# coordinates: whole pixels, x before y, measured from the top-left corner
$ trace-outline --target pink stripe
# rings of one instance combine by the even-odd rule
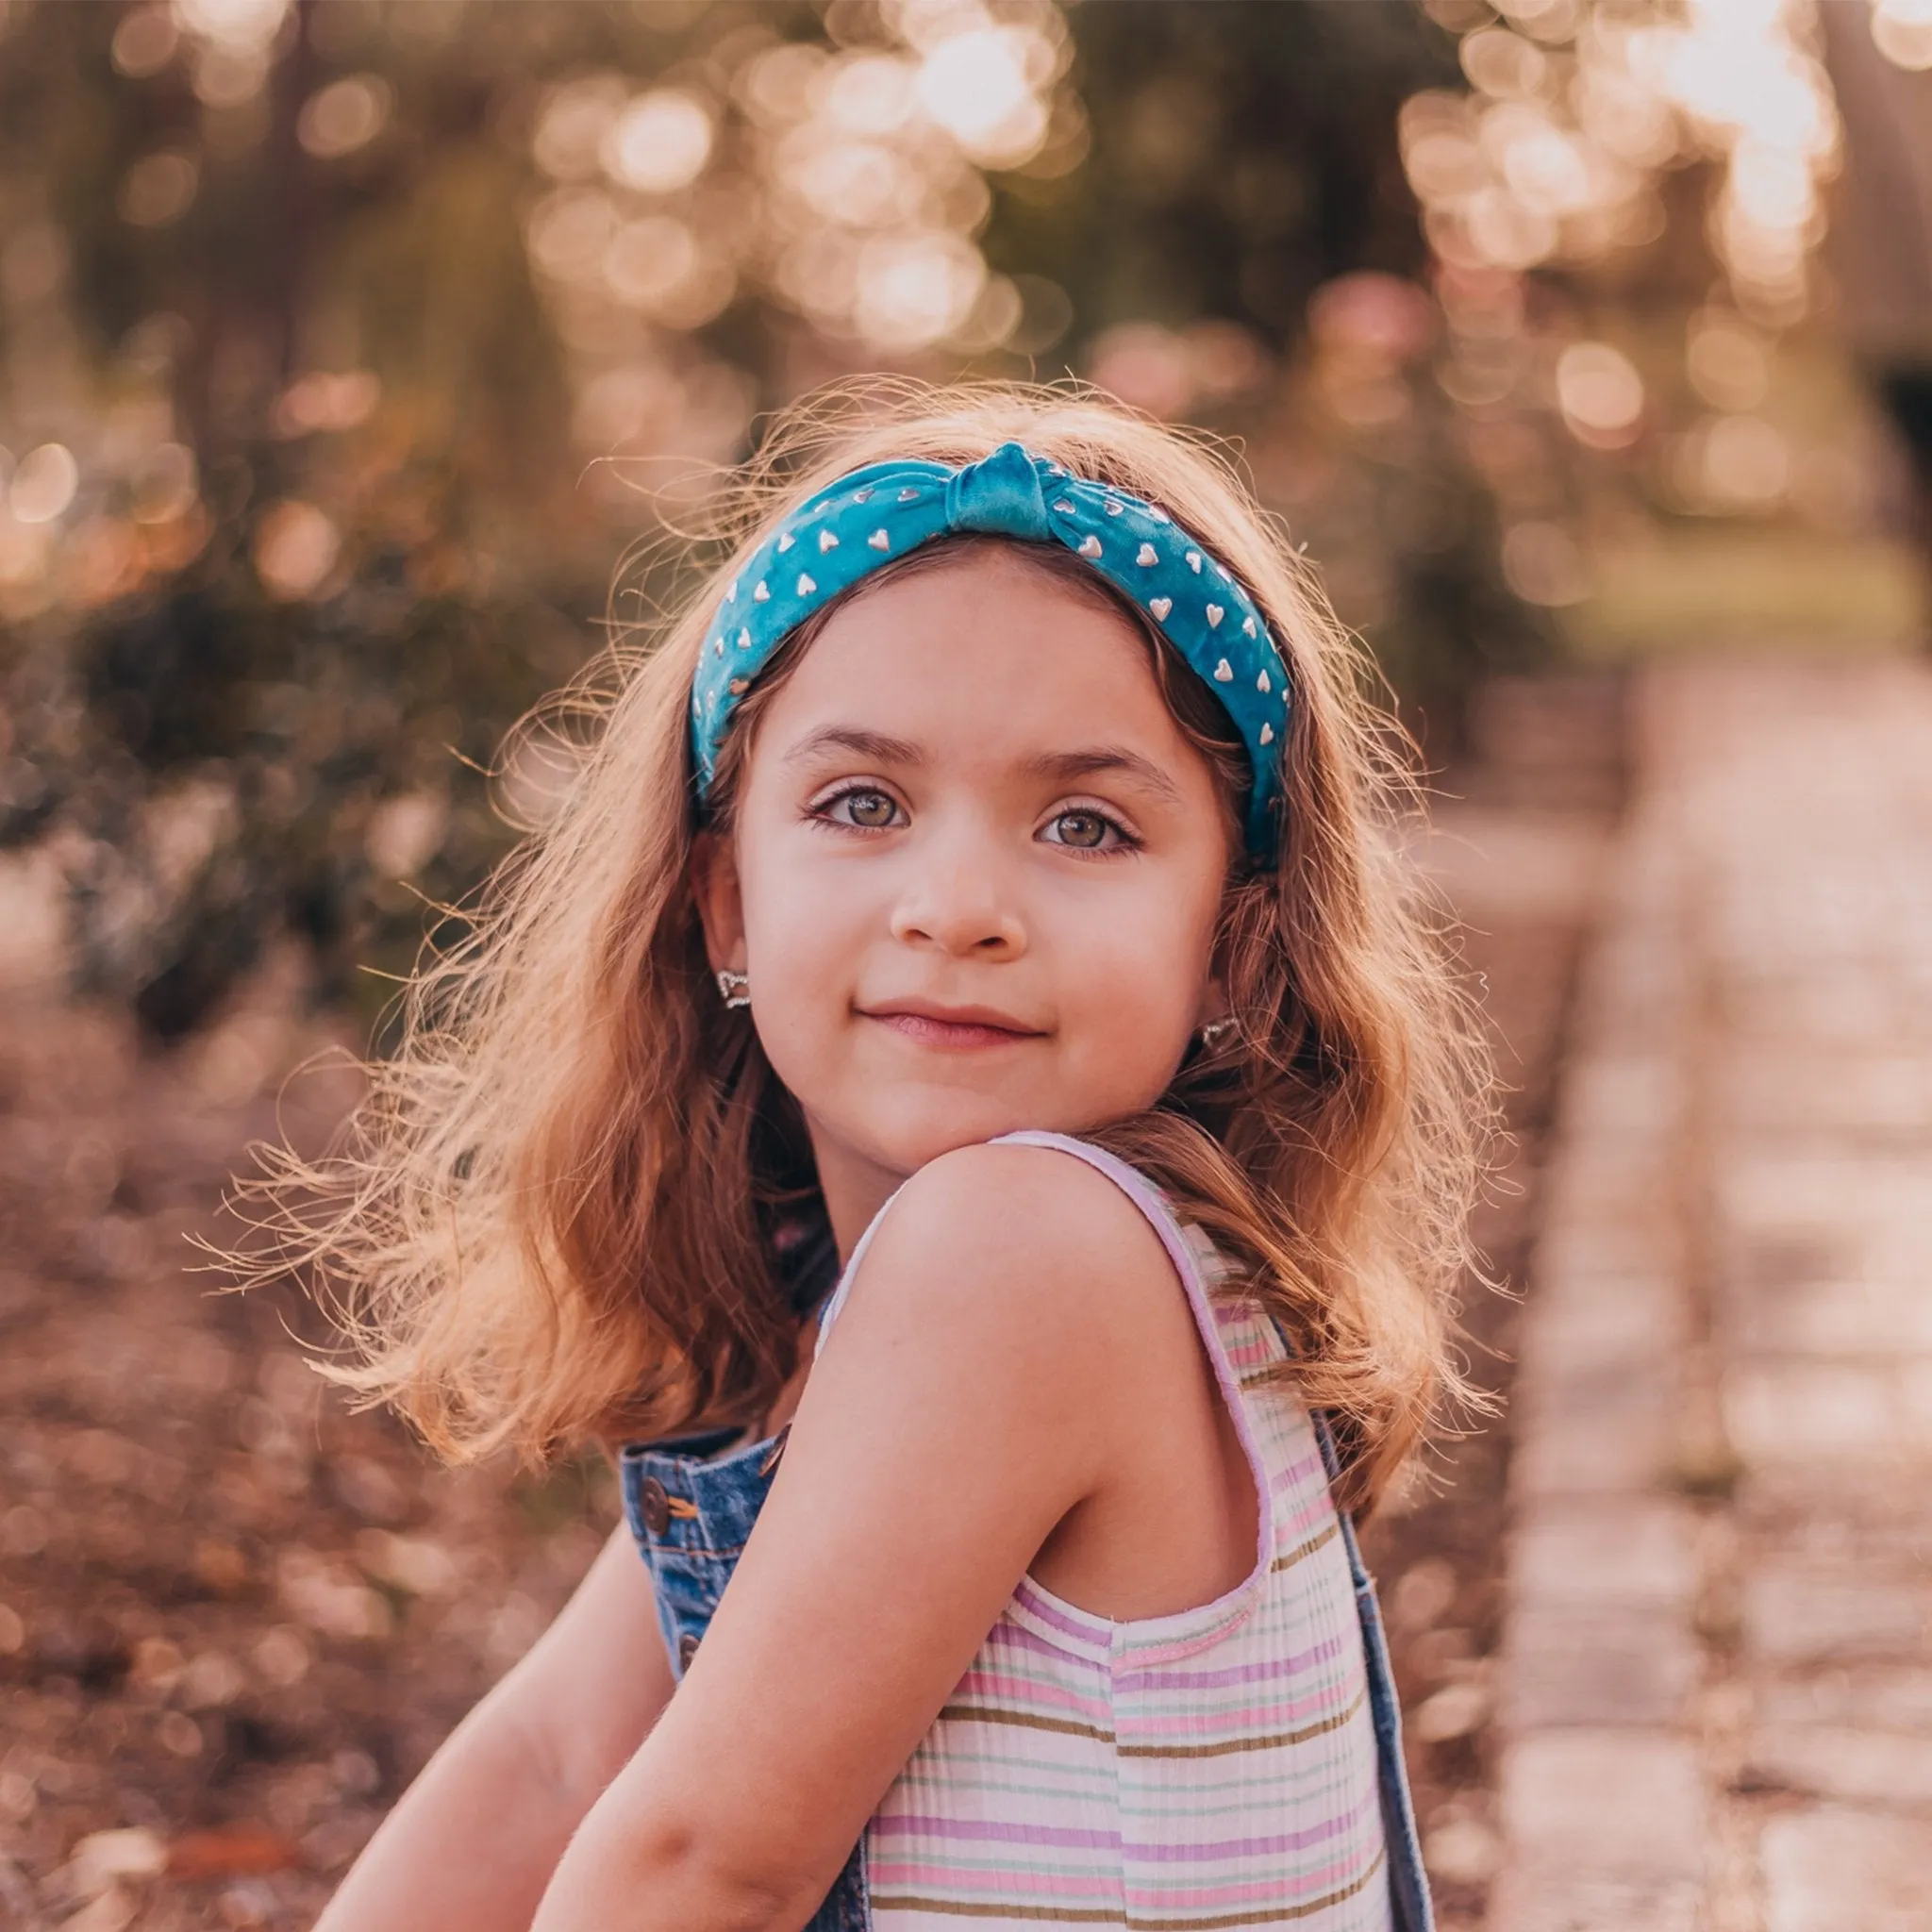
[[[1359,1876],[1375,1854],[1357,1851],[1355,1855],[1341,1857],[1310,1871],[1210,1888],[1166,1889],[1143,1885],[1128,1885],[1125,1895],[1128,1906],[1142,1909],[1164,1904],[1206,1907],[1294,1900],[1333,1889],[1339,1882]]]
[[[1007,1709],[1024,1712],[1074,1712],[1102,1729],[1111,1729],[1112,1708],[1108,1699],[1084,1696],[1067,1687],[1024,1682],[979,1664],[973,1667],[953,1694],[957,1697],[973,1697]]]
[[[1316,1717],[1342,1717],[1352,1701],[1336,1686],[1284,1704],[1245,1706],[1238,1712],[1212,1718],[1184,1713],[1169,1713],[1144,1721],[1121,1722],[1117,1731],[1121,1743],[1141,1746],[1157,1742],[1224,1742],[1275,1733],[1299,1726]]]
[[[1319,1452],[1291,1464],[1274,1474],[1271,1481],[1271,1492],[1277,1492],[1290,1488],[1298,1487],[1322,1467]],[[1327,1488],[1325,1480],[1322,1487],[1323,1500],[1327,1501]]]
[[[1095,1678],[1103,1687],[1108,1680],[1108,1669],[1105,1660],[1055,1644],[1021,1624],[1009,1620],[995,1624],[988,1636],[987,1648],[995,1651],[1008,1647],[1051,1658],[1059,1663],[1076,1665]]]
[[[1350,1808],[1300,1830],[1204,1843],[1181,1844],[1130,1844],[1124,1848],[1128,1857],[1151,1863],[1179,1863],[1228,1857],[1274,1857],[1288,1852],[1302,1850],[1333,1839],[1340,1833],[1354,1828],[1371,1804],[1379,1805],[1379,1790],[1369,1792]]]
[[[1332,1501],[1325,1490],[1294,1507],[1281,1521],[1277,1541],[1283,1555],[1297,1548],[1318,1525],[1326,1529],[1337,1520]]]
[[[1120,1881],[1107,1874],[1030,1873],[1022,1876],[962,1870],[942,1864],[900,1863],[888,1861],[870,1867],[871,1890],[883,1891],[894,1885],[924,1885],[956,1890],[996,1901],[1053,1898],[1066,1901],[1123,1899]]]
[[[1124,1840],[1118,1832],[990,1820],[953,1819],[940,1816],[881,1813],[872,1826],[876,1835],[920,1836],[953,1840],[1048,1845],[1117,1851],[1129,1860],[1159,1864],[1199,1862],[1240,1857],[1273,1857],[1319,1844],[1352,1827],[1365,1809],[1366,1799],[1347,1810],[1300,1830],[1200,1843],[1140,1843]]]
[[[1015,1594],[1024,1605],[1028,1611],[1052,1627],[1070,1635],[1102,1644],[1108,1642],[1110,1627],[1105,1621],[1097,1619],[1085,1622],[1074,1622],[1042,1598],[1028,1577],[1023,1576]]]
[[[1147,1669],[1121,1672],[1116,1680],[1120,1688],[1138,1690],[1207,1690],[1245,1683],[1256,1683],[1299,1674],[1336,1657],[1346,1647],[1342,1636],[1335,1636],[1324,1639],[1307,1651],[1288,1657],[1210,1670]]]

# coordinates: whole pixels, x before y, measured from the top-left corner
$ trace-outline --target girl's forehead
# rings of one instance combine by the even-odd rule
[[[823,709],[924,717],[949,734],[1045,725],[1139,730],[1165,741],[1185,742],[1153,675],[1149,641],[1131,617],[1094,591],[991,551],[965,556],[880,583],[834,610],[774,699],[768,724],[782,732],[790,722],[810,728]]]

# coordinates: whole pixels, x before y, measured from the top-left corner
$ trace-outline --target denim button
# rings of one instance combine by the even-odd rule
[[[680,1638],[678,1645],[679,1671],[688,1671],[700,1643],[700,1637],[692,1631],[685,1631]]]
[[[670,1518],[669,1500],[666,1491],[657,1477],[644,1478],[639,1491],[640,1511],[646,1529],[654,1537],[661,1537],[667,1528]]]

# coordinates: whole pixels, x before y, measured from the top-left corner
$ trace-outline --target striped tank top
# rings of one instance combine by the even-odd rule
[[[1392,1919],[1368,1674],[1351,1570],[1311,1417],[1288,1388],[1259,1380],[1287,1352],[1273,1321],[1252,1301],[1210,1296],[1222,1261],[1200,1230],[1183,1226],[1144,1177],[1103,1150],[1058,1135],[1021,1132],[1003,1141],[1057,1148],[1102,1171],[1134,1200],[1159,1234],[1184,1286],[1261,1498],[1256,1560],[1249,1576],[1218,1600],[1179,1613],[1119,1623],[1077,1607],[1024,1576],[966,1673],[871,1820],[861,1850],[875,1932],[930,1932],[940,1919],[965,1919],[991,1929],[1096,1924],[1159,1932],[1296,1924],[1312,1932],[1390,1932]],[[878,1221],[874,1220],[820,1319],[821,1348]]]

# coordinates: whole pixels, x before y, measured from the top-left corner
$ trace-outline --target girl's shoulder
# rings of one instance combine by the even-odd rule
[[[1165,1248],[1172,1236],[1176,1266],[1186,1246],[1173,1212],[1157,1188],[1131,1165],[1094,1143],[1072,1136],[1040,1130],[1023,1130],[954,1150],[921,1168],[902,1188],[906,1217],[927,1230],[968,1223],[1014,1246],[1079,1254],[1151,1227]]]
[[[1058,1134],[1026,1130],[950,1151],[919,1169],[882,1208],[858,1244],[821,1321],[820,1343],[859,1276],[891,1276],[894,1294],[970,1295],[982,1310],[1038,1321],[1050,1304],[1054,1325],[1094,1318],[1116,1329],[1130,1323],[1137,1305],[1172,1307],[1176,1275],[1193,1300],[1213,1274],[1213,1254],[1194,1229],[1184,1228],[1158,1190],[1134,1168],[1092,1143]]]

